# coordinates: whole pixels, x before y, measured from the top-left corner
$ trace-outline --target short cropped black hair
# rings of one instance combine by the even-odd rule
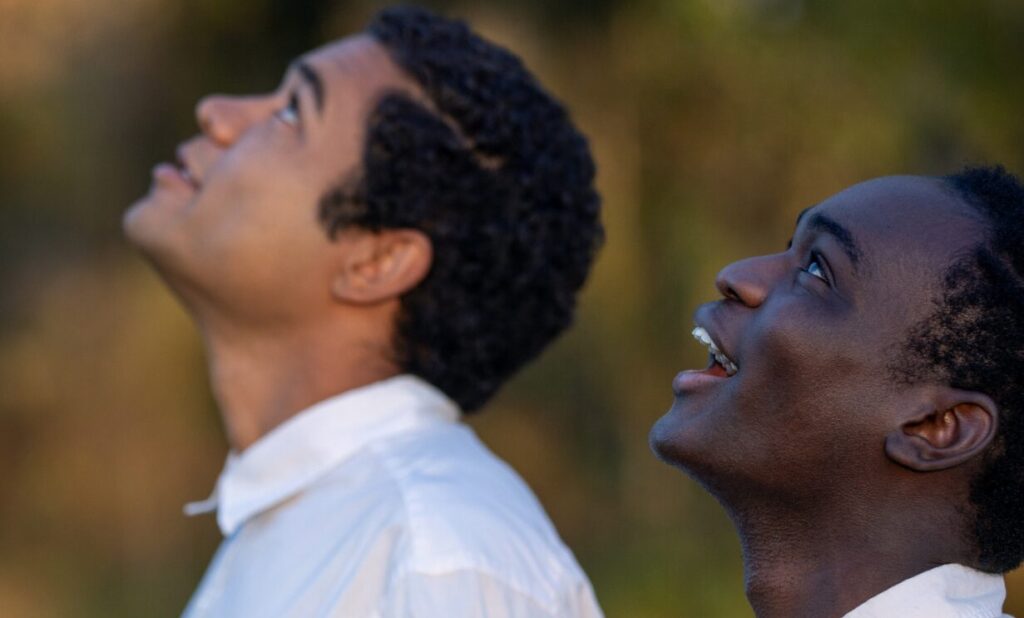
[[[426,104],[396,93],[383,98],[370,117],[360,173],[328,191],[321,200],[320,219],[332,236],[347,225],[369,229],[416,228],[430,236],[434,252],[431,270],[423,282],[402,297],[394,344],[396,360],[403,370],[419,376],[441,389],[467,412],[478,410],[518,368],[534,357],[571,323],[579,291],[603,239],[599,197],[594,187],[595,168],[586,139],[575,128],[563,106],[545,91],[514,54],[479,37],[460,21],[445,19],[421,8],[399,7],[382,10],[366,29],[422,88],[430,100]]]
[[[1024,444],[1024,186],[1001,166],[968,168],[942,179],[956,196],[971,206],[985,224],[986,239],[952,264],[945,273],[943,297],[932,314],[912,329],[897,367],[904,377],[912,380],[937,379],[954,387],[985,393],[995,401],[1000,411],[997,433],[970,488],[971,524],[968,532],[978,552],[978,567],[990,572],[1002,573],[1016,568],[1024,558]]]

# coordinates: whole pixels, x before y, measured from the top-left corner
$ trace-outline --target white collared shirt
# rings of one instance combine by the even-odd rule
[[[189,617],[376,617],[600,618],[601,613],[588,581],[529,488],[511,468],[491,453],[459,419],[459,410],[444,394],[418,378],[403,375],[333,397],[292,417],[237,456],[230,456],[210,500],[186,506],[187,514],[215,511],[225,538],[184,614]]]
[[[847,614],[844,618],[1011,618],[1001,611],[1006,594],[1002,576],[989,574],[956,564],[948,564],[925,571],[890,588],[870,599]]]

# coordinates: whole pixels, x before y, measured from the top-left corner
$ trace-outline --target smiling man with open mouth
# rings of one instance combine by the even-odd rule
[[[969,169],[949,177],[886,177],[856,185],[801,213],[791,242],[781,253],[746,259],[724,268],[715,281],[723,299],[698,308],[693,335],[710,350],[707,368],[679,373],[673,382],[676,402],[651,431],[651,446],[662,459],[687,471],[726,507],[742,541],[748,598],[759,617],[1000,617],[1005,591],[1001,575],[1020,564],[1024,549],[1024,310],[1024,190],[1017,179],[999,167]]]

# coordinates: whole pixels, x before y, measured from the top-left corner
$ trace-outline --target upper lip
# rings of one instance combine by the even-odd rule
[[[739,360],[733,354],[729,346],[724,343],[712,314],[716,305],[704,305],[698,310],[695,319],[695,328],[693,332],[694,337],[703,343],[707,344],[713,357],[726,368],[729,375],[734,375],[740,366]],[[709,341],[704,340],[705,333]]]

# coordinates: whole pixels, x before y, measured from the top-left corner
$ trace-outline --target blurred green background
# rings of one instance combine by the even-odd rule
[[[1024,172],[1024,3],[1017,0],[865,1],[776,0],[494,0],[490,2],[435,2],[428,5],[470,20],[480,31],[516,50],[571,108],[597,153],[609,239],[583,298],[578,326],[510,384],[482,416],[471,421],[489,443],[527,477],[590,576],[609,617],[748,616],[738,545],[722,510],[686,477],[656,461],[647,448],[647,429],[671,402],[670,380],[679,369],[703,363],[704,353],[688,336],[694,305],[713,297],[713,274],[734,258],[782,248],[798,211],[861,179],[892,173],[942,174],[970,161],[998,161]],[[152,164],[172,157],[175,144],[195,131],[193,103],[209,92],[247,92],[273,89],[291,57],[361,27],[378,4],[365,1],[229,0],[0,0],[0,616],[173,616],[179,614],[220,538],[212,518],[185,519],[180,505],[209,494],[227,448],[207,387],[201,347],[184,313],[120,236],[120,213],[147,188]],[[1024,615],[1024,574],[1010,575],[1008,611]]]

